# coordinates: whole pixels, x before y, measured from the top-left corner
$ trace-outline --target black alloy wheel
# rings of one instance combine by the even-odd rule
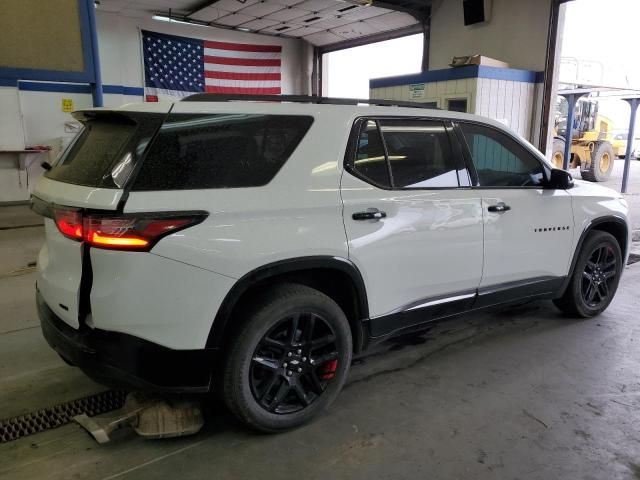
[[[260,341],[253,355],[250,376],[251,391],[258,403],[268,411],[278,414],[286,414],[296,412],[310,405],[319,398],[335,375],[338,365],[338,353],[335,334],[330,326],[321,316],[314,313],[299,313],[278,322]]]
[[[240,323],[226,351],[222,390],[226,405],[247,426],[263,432],[279,432],[299,426],[311,420],[335,400],[346,380],[352,357],[353,343],[349,322],[339,305],[327,295],[306,285],[291,283],[284,283],[266,289],[246,302],[246,308],[242,309],[233,320]]]
[[[616,257],[610,245],[600,246],[593,250],[583,269],[581,288],[582,297],[586,305],[592,308],[597,308],[602,304],[608,301],[612,290],[611,285],[615,278],[618,270]]]
[[[594,230],[588,234],[577,257],[574,268],[569,278],[569,282],[562,296],[553,300],[554,304],[568,316],[588,318],[599,314],[607,308],[611,302],[617,289],[621,273],[624,267],[620,245],[614,236],[607,232]]]

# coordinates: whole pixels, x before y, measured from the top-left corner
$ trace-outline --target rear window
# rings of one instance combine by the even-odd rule
[[[147,155],[132,188],[137,191],[251,187],[265,185],[274,177],[296,148],[312,124],[313,117],[303,116],[233,114],[171,114],[162,126]]]
[[[102,112],[79,112],[76,117],[83,123],[83,129],[45,176],[53,180],[80,185],[104,188],[122,188],[148,144],[151,137],[159,127],[166,114],[158,114]]]

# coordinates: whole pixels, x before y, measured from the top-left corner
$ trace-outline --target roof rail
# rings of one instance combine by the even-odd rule
[[[404,107],[428,109],[439,109],[419,102],[400,101],[383,99],[363,99],[341,98],[332,98],[315,96],[295,95],[255,95],[233,94],[198,93],[183,98],[182,101],[191,102],[221,102],[244,101],[277,102],[307,103],[320,104],[343,105],[355,105],[364,104],[378,106],[387,106]]]

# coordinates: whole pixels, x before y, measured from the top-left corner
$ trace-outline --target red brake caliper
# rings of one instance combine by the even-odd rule
[[[330,360],[322,366],[320,371],[322,380],[329,380],[333,378],[337,369],[338,361],[336,360]]]

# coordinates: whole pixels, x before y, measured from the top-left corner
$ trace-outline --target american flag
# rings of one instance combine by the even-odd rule
[[[158,33],[142,30],[145,77],[145,92],[147,96],[156,96],[160,94],[182,96],[197,92],[225,93],[230,94],[281,94],[281,46],[230,43],[204,40]]]

